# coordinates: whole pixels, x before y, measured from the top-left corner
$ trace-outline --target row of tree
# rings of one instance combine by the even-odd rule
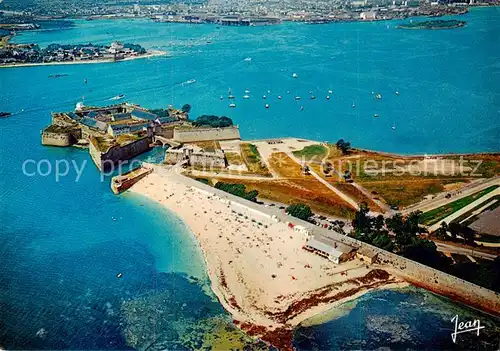
[[[192,124],[197,127],[205,127],[220,128],[229,127],[233,125],[233,121],[228,117],[224,116],[221,117],[213,115],[200,115]]]
[[[215,185],[215,189],[216,188],[247,200],[255,202],[257,201],[258,191],[256,190],[248,191],[247,193],[246,186],[243,184],[219,182],[218,181]]]
[[[413,212],[405,217],[398,213],[391,218],[385,218],[381,215],[374,217],[368,215],[369,210],[367,204],[362,204],[360,209],[356,214],[352,222],[354,229],[352,236],[357,239],[383,249],[403,256],[410,259],[469,281],[481,286],[500,292],[500,257],[493,261],[480,261],[476,263],[471,262],[454,264],[452,259],[439,252],[434,242],[421,237],[425,230],[419,226],[421,213],[420,211]],[[446,232],[451,228],[445,225],[438,230],[440,236],[447,236]],[[457,231],[463,229],[457,229],[455,225],[449,224],[456,236]]]

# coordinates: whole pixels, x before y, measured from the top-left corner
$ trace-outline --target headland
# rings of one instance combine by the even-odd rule
[[[7,41],[3,46],[2,53],[0,57],[0,68],[29,67],[34,66],[57,65],[89,64],[106,63],[111,63],[123,61],[167,55],[166,52],[158,50],[147,50],[139,45],[133,44],[123,44],[119,42],[114,42],[109,46],[90,44],[66,45],[52,44],[47,47],[42,49],[36,44],[12,44]]]
[[[190,107],[149,110],[134,104],[125,103],[104,107],[86,107],[79,104],[74,112],[52,114],[52,124],[42,132],[42,143],[57,146],[88,145],[90,156],[101,171],[111,170],[154,146],[168,146],[162,164],[145,166],[115,179],[124,181],[126,187],[163,205],[181,217],[198,239],[206,261],[213,291],[241,329],[281,349],[291,349],[292,328],[308,318],[374,289],[400,287],[412,284],[496,315],[500,314],[500,299],[496,280],[476,280],[468,275],[459,256],[471,261],[479,272],[494,269],[499,248],[487,245],[496,226],[486,225],[472,233],[469,224],[498,206],[500,183],[500,154],[403,156],[353,148],[349,142],[341,139],[334,143],[294,138],[242,141],[237,127],[229,117],[205,115],[189,120]]]
[[[466,25],[466,21],[454,20],[435,20],[433,21],[416,21],[404,24],[399,25],[395,28],[402,29],[431,29],[433,30],[438,29],[451,29],[458,28],[462,27]]]

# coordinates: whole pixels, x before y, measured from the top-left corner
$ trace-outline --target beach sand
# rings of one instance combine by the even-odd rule
[[[164,56],[169,54],[163,51],[155,50],[149,50],[146,54],[138,56],[132,56],[121,59],[116,61],[111,59],[89,60],[68,61],[60,62],[55,62],[33,63],[24,63],[8,64],[4,65],[0,64],[0,68],[8,68],[25,67],[42,66],[63,65],[90,64],[114,63],[139,59],[149,58],[159,56]]]
[[[291,349],[291,330],[302,321],[316,314],[324,312],[336,305],[355,298],[375,288],[391,288],[407,286],[405,282],[388,273],[388,267],[377,265],[368,266],[357,258],[337,265],[319,256],[304,250],[305,237],[283,223],[259,217],[246,218],[233,212],[229,204],[198,189],[183,181],[184,177],[159,166],[155,166],[155,171],[134,185],[131,190],[162,204],[175,213],[185,222],[198,239],[206,262],[213,290],[222,304],[231,314],[235,323],[251,335],[258,336],[281,349]]]

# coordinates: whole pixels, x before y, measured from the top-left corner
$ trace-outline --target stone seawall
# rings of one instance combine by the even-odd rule
[[[321,228],[315,226],[309,223],[290,216],[287,216],[276,210],[270,209],[216,189],[193,179],[182,176],[185,183],[213,194],[225,199],[243,204],[257,211],[269,213],[282,221],[288,221],[296,225],[300,225],[308,229],[311,233],[327,231],[330,236],[334,235],[336,240],[358,249],[362,248],[378,254],[378,260],[383,263],[386,263],[393,267],[392,272],[412,284],[426,289],[443,296],[500,317],[500,294],[490,290],[411,260],[405,258],[357,240],[353,238]]]
[[[191,142],[206,141],[219,140],[229,140],[240,139],[239,127],[235,126],[224,128],[196,128],[189,130],[180,130],[176,129],[174,130],[173,139],[178,142],[184,143]]]
[[[49,146],[55,146],[64,147],[71,146],[74,142],[70,132],[62,133],[42,132],[42,145]]]
[[[101,152],[97,147],[93,138],[89,144],[89,154],[98,168],[102,171],[108,171],[119,162],[122,161],[128,160],[136,156],[149,150],[150,148],[151,138],[146,137],[122,146],[117,145],[110,147],[106,152]]]

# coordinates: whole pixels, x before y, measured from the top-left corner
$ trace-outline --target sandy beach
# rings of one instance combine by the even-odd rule
[[[111,59],[91,60],[68,61],[62,62],[56,62],[34,63],[24,63],[1,65],[0,63],[0,68],[7,68],[26,67],[43,66],[64,65],[87,64],[115,63],[117,62],[128,61],[132,60],[149,58],[159,56],[164,56],[169,54],[163,51],[157,50],[149,50],[145,55],[127,57],[123,59],[115,61]]]
[[[337,265],[324,258],[304,250],[305,237],[283,223],[255,215],[255,217],[238,215],[230,203],[193,186],[181,176],[160,166],[154,166],[154,172],[134,185],[131,190],[162,204],[175,213],[185,222],[199,241],[206,262],[213,291],[223,305],[231,314],[236,324],[251,335],[258,336],[281,349],[291,349],[291,328],[313,315],[324,312],[336,305],[355,298],[373,289],[402,287],[408,284],[388,273],[389,267],[374,264],[369,266],[357,258]]]

